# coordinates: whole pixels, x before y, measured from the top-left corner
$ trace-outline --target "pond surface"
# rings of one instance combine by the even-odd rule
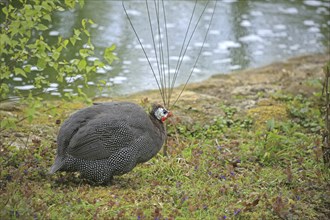
[[[235,70],[261,66],[276,61],[299,55],[324,52],[329,48],[330,4],[327,0],[249,0],[244,1],[224,0],[218,2],[205,44],[191,78],[190,82],[200,81],[219,73],[227,74]],[[97,71],[88,82],[90,88],[82,88],[90,96],[110,96],[128,94],[144,90],[157,88],[152,72],[124,12],[121,1],[99,0],[86,0],[83,9],[63,12],[56,14],[52,28],[47,34],[50,39],[55,39],[59,35],[70,37],[74,27],[78,27],[82,18],[91,18],[95,23],[91,28],[92,39],[97,52],[95,57],[90,57],[89,61],[102,56],[102,51],[114,43],[117,47],[116,52],[119,59],[111,65]],[[195,1],[172,1],[165,1],[169,45],[169,50],[170,72],[176,64]],[[205,13],[189,45],[183,61],[176,85],[185,83],[198,55],[213,12],[214,0],[206,9]],[[151,63],[155,67],[155,58],[152,53],[152,44],[145,1],[125,1],[128,12],[146,50],[150,57]],[[59,97],[65,92],[75,93],[77,85],[83,79],[75,78],[67,78],[66,84],[60,85],[54,82],[46,90],[52,97]],[[31,81],[16,77],[12,83],[17,89],[24,90],[34,89]],[[106,87],[100,92],[95,85],[100,80],[106,80]],[[200,13],[205,5],[205,1],[198,1],[196,12]],[[72,51],[72,59],[76,56],[77,51]]]

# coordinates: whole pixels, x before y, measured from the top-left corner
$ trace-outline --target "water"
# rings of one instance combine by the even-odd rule
[[[193,75],[190,82],[197,82],[219,73],[227,74],[235,70],[261,66],[276,61],[303,54],[325,52],[329,46],[330,33],[329,28],[330,3],[326,0],[253,0],[247,1],[224,0],[218,2],[213,21],[207,40]],[[59,35],[66,37],[70,36],[74,27],[80,24],[81,18],[91,18],[95,23],[90,30],[96,50],[96,56],[88,59],[92,60],[102,56],[102,51],[114,43],[118,46],[116,52],[119,59],[111,65],[97,71],[88,82],[89,87],[85,88],[79,83],[84,81],[80,75],[74,78],[67,77],[65,84],[59,84],[54,81],[48,88],[43,89],[53,97],[62,96],[64,92],[76,93],[77,84],[90,96],[110,96],[128,94],[144,90],[157,88],[149,66],[123,11],[121,1],[99,0],[86,0],[85,8],[79,10],[63,12],[56,14],[53,25],[48,34],[49,40],[54,40]],[[173,68],[178,56],[194,3],[194,1],[172,1],[166,1],[169,34],[170,36],[170,58]],[[202,43],[205,32],[212,13],[212,8],[208,8],[188,49],[182,67],[182,71],[176,85],[184,83],[192,67]],[[144,1],[131,1],[126,3],[128,11],[148,53],[153,52]],[[10,82],[16,89],[28,91],[34,88],[32,84],[33,80],[16,77]],[[106,85],[101,93],[96,86],[99,80],[106,80]],[[202,11],[204,2],[199,0],[197,10]],[[73,50],[70,55],[74,58],[77,52]],[[36,74],[47,74],[38,72],[35,68]],[[49,75],[49,79],[55,78]]]

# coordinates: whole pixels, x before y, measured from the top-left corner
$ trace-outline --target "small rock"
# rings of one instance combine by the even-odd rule
[[[17,103],[13,102],[3,102],[5,103],[1,103],[0,106],[0,110],[9,112],[16,111],[21,111],[21,107],[17,106]]]

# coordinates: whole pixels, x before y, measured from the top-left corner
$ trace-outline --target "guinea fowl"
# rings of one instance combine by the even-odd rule
[[[176,65],[170,64],[170,56],[166,17],[166,13],[164,0],[156,0],[151,3],[145,1],[149,24],[153,48],[153,53],[148,55],[126,9],[124,1],[122,3],[124,11],[142,49],[152,72],[160,93],[164,106],[158,105],[154,105],[149,115],[138,105],[128,102],[114,102],[99,104],[79,110],[63,123],[58,135],[57,141],[58,147],[55,162],[51,168],[49,173],[54,173],[58,171],[80,172],[83,177],[94,182],[103,184],[110,182],[113,176],[121,175],[130,171],[139,163],[145,162],[149,160],[158,153],[164,143],[166,136],[166,131],[163,122],[172,114],[165,109],[168,108],[176,103],[184,90],[186,85],[190,79],[200,55],[210,28],[216,5],[215,1],[211,18],[206,28],[204,39],[192,67],[190,72],[186,72],[186,82],[181,91],[173,103],[170,102],[175,84],[178,75],[183,76],[180,68],[192,38],[210,1],[207,1],[201,10],[200,14],[196,19],[194,16],[199,5],[197,0],[195,2]],[[156,64],[157,68],[154,68],[149,57],[155,56]],[[152,14],[154,14],[156,22],[152,22]],[[177,66],[173,72],[170,66]],[[126,4],[132,4],[136,1],[130,1]],[[155,13],[150,13],[152,9]],[[197,21],[194,25],[192,21]],[[154,35],[158,36],[158,41],[157,39]]]
[[[80,172],[83,177],[94,182],[102,184],[110,182],[113,176],[125,174],[133,169],[138,163],[142,163],[148,161],[159,152],[165,140],[166,132],[163,122],[172,114],[160,105],[154,105],[148,115],[141,106],[128,102],[108,102],[94,105],[80,110],[76,112],[64,122],[60,129],[57,140],[58,147],[55,162],[51,168],[50,173],[54,173],[60,171]]]

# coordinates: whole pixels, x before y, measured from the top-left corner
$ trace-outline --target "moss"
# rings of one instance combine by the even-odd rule
[[[286,106],[280,103],[272,103],[268,105],[265,105],[265,100],[261,105],[259,102],[259,105],[251,109],[247,110],[247,116],[251,117],[254,121],[256,126],[256,129],[261,130],[266,128],[267,124],[266,122],[273,119],[277,121],[282,121],[286,119],[288,119],[288,115]]]

